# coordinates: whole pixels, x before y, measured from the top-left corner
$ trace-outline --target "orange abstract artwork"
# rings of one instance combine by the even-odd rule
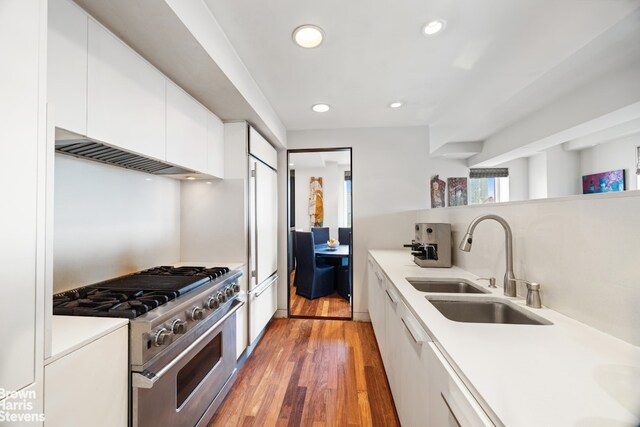
[[[309,210],[310,222],[311,227],[321,227],[323,224],[323,200],[322,177],[315,178],[311,176],[310,181]]]

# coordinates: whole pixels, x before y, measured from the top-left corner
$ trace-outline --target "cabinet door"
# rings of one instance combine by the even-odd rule
[[[253,216],[255,232],[253,243],[256,249],[255,259],[256,276],[256,285],[260,284],[274,274],[277,269],[277,173],[269,167],[259,161],[251,159],[252,168],[253,192],[255,212]]]
[[[217,116],[210,112],[207,112],[207,168],[206,172],[210,175],[220,178],[224,178],[224,126],[221,120]]]
[[[171,163],[192,169],[199,172],[205,172],[207,168],[207,110],[170,80],[166,80],[166,160]]]
[[[387,351],[385,352],[386,358],[385,368],[396,408],[399,414],[402,412],[403,399],[399,358],[400,360],[400,338],[402,333],[401,312],[401,302],[397,293],[392,284],[387,282],[385,292],[385,317],[386,341]]]
[[[126,427],[128,420],[128,379],[129,375],[128,362],[128,327],[125,326],[55,361],[45,367],[45,427],[92,426]]]
[[[428,388],[429,412],[428,425],[458,427],[494,427],[493,423],[470,392],[462,382],[451,366],[434,343],[428,343],[423,360],[423,369],[429,372],[432,379]]]
[[[165,141],[165,77],[122,42],[90,18],[88,28],[88,83],[87,136],[132,152],[165,161],[166,154]]]
[[[87,134],[87,44],[88,18],[84,11],[70,0],[50,0],[48,11],[48,101],[55,107],[55,126],[83,135]]]
[[[277,310],[277,282],[278,276],[275,276],[265,282],[253,291],[249,293],[249,336],[251,345],[264,329]]]
[[[439,426],[439,424],[425,423],[429,418],[429,406],[428,391],[433,385],[432,373],[423,367],[423,359],[426,355],[429,338],[407,307],[403,303],[401,317],[403,329],[400,334],[399,356],[398,361],[403,393],[402,411],[399,415],[402,425],[409,427],[427,425]]]
[[[2,65],[0,69],[0,91],[2,98],[0,105],[0,158],[5,160],[0,171],[0,193],[3,197],[0,212],[0,257],[2,264],[0,311],[4,323],[0,331],[0,389],[11,391],[20,390],[35,381],[36,325],[36,291],[39,286],[36,275],[37,255],[36,233],[37,229],[39,141],[46,134],[39,115],[44,113],[44,94],[40,94],[39,87],[46,79],[39,72],[40,62],[41,7],[45,3],[38,1],[13,0],[1,2],[0,23],[0,51],[2,55]]]
[[[384,282],[382,274],[379,272],[375,263],[370,257],[368,260],[368,281],[369,311],[372,324],[381,355],[387,351],[385,340],[386,333],[384,325],[384,306],[386,297],[384,294]],[[385,354],[383,361],[387,358]]]

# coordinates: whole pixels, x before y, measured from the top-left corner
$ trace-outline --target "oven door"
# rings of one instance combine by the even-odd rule
[[[218,322],[203,333],[182,352],[170,362],[163,366],[151,368],[141,373],[132,372],[132,426],[195,426],[202,422],[209,422],[202,416],[211,417],[224,397],[224,393],[219,395],[221,390],[228,391],[228,381],[235,376],[236,362],[236,324],[235,313],[244,303],[239,302]]]

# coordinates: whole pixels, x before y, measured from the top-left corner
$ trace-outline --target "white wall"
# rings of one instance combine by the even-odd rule
[[[295,168],[295,175],[296,182],[295,191],[296,202],[295,211],[295,228],[310,231],[309,205],[308,201],[310,190],[310,177],[323,177],[323,196],[324,218],[323,227],[330,227],[330,233],[332,238],[337,238],[337,228],[346,226],[343,217],[342,210],[344,206],[344,171],[349,169],[339,165],[335,162],[328,162],[324,168]],[[303,153],[297,155],[305,155]]]
[[[547,168],[547,197],[562,197],[581,194],[580,158],[578,153],[574,151],[564,151],[562,144],[546,150]]]
[[[547,197],[547,165],[546,152],[542,152],[528,158],[528,191],[529,199],[543,199]]]
[[[579,152],[581,165],[580,170],[580,176],[613,170],[620,169],[626,169],[625,181],[626,183],[626,189],[633,190],[638,189],[638,182],[636,178],[636,147],[640,145],[640,133],[636,133],[607,143],[594,146]]]
[[[509,201],[514,201],[527,200],[529,197],[529,177],[528,158],[521,158],[495,166],[497,167],[509,169]]]
[[[55,164],[54,241],[54,292],[59,292],[157,265],[180,261],[180,182],[173,179],[155,176],[56,154]]]
[[[520,202],[422,211],[416,217],[421,221],[452,223],[454,249],[458,244],[471,220],[478,216],[491,213],[503,216],[510,224],[514,237],[514,268],[516,277],[542,283],[542,304],[635,345],[640,345],[640,309],[640,265],[637,261],[637,243],[640,239],[640,227],[637,214],[640,210],[640,192],[628,192],[567,197],[563,198]],[[470,253],[454,250],[453,259],[454,264],[482,277],[495,276],[500,284],[505,270],[504,241],[503,229],[495,222],[487,220],[478,226],[474,234],[474,245]]]
[[[431,175],[439,173],[441,177],[468,176],[468,169],[463,162],[429,158],[428,127],[408,127],[404,128],[380,128],[292,131],[287,134],[289,149],[312,148],[352,147],[353,234],[354,256],[354,318],[368,318],[365,276],[367,250],[374,248],[400,248],[412,239],[415,210],[427,208],[430,204],[429,181]],[[286,271],[287,250],[286,227],[286,197],[280,197],[280,212],[279,247],[280,271]],[[279,182],[281,195],[287,194],[286,152],[280,152],[279,157]],[[286,281],[281,281],[278,292],[279,308],[286,311],[287,297]]]

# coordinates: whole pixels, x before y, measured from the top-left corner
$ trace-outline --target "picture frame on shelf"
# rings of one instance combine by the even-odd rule
[[[620,170],[615,170],[586,175],[582,176],[582,184],[583,194],[625,191],[625,169],[618,169]]]

